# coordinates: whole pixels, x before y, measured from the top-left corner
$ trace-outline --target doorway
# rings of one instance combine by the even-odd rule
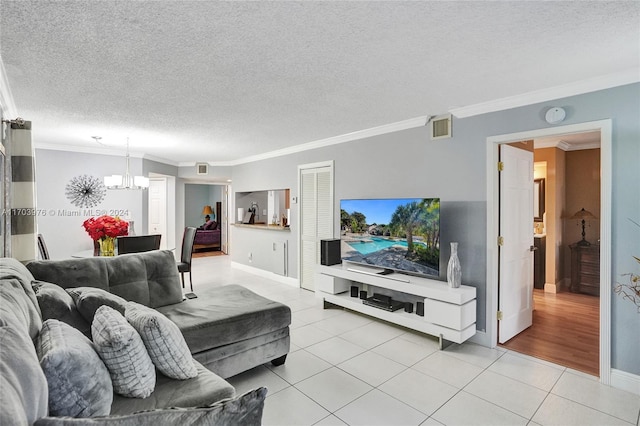
[[[599,372],[599,274],[599,233],[600,192],[592,189],[600,187],[600,132],[586,132],[569,135],[553,136],[535,139],[531,147],[534,153],[534,182],[538,183],[537,191],[538,209],[534,208],[534,288],[532,293],[535,309],[532,313],[532,325],[520,333],[505,341],[501,322],[499,335],[503,347],[597,376]],[[581,239],[581,216],[588,216],[586,222],[586,239]],[[580,273],[579,257],[584,255],[584,271]]]
[[[599,318],[599,374],[601,383],[610,384],[611,377],[610,342],[610,293],[606,290],[610,287],[611,275],[610,265],[611,253],[610,233],[611,225],[611,198],[610,194],[611,182],[611,120],[591,122],[496,136],[487,138],[487,170],[496,170],[496,173],[488,173],[487,186],[487,319],[487,335],[489,346],[493,347],[497,346],[498,330],[498,274],[499,270],[497,240],[499,227],[498,214],[499,197],[498,192],[498,175],[496,166],[498,157],[498,146],[502,144],[557,135],[570,135],[593,131],[600,132],[601,150],[600,169],[601,173],[600,190],[601,207],[600,212],[600,264],[601,264],[599,277],[600,287],[600,298],[598,302]]]

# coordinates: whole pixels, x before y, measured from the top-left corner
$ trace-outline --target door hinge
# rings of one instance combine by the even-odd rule
[[[497,311],[497,320],[499,321],[503,320],[503,312],[501,311]]]
[[[497,245],[499,246],[503,246],[504,244],[504,237],[500,236],[498,236],[497,239]]]
[[[503,171],[504,169],[504,162],[500,161],[497,164],[497,170],[499,171]]]

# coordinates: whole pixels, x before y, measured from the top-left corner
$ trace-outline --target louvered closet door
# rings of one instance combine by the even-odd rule
[[[300,287],[310,290],[315,290],[314,279],[315,266],[320,260],[320,239],[333,238],[333,167],[319,167],[300,170],[301,202],[300,210],[301,214],[300,269]]]

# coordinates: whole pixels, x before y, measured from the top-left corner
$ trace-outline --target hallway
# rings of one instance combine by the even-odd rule
[[[533,325],[501,346],[511,350],[525,354],[593,375],[599,377],[599,297],[567,292],[557,293],[546,293],[542,290],[534,289],[534,296],[535,309],[533,313]]]

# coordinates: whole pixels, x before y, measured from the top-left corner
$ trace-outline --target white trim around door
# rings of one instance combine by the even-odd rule
[[[570,134],[591,131],[599,131],[601,135],[601,202],[600,289],[600,383],[611,385],[611,234],[611,198],[612,176],[612,120],[602,120],[494,136],[488,137],[486,141],[487,195],[487,284],[486,337],[482,343],[489,347],[497,346],[498,326],[497,322],[498,300],[498,254],[497,239],[499,226],[498,217],[498,174],[496,165],[498,161],[498,145],[513,142],[548,136]]]

